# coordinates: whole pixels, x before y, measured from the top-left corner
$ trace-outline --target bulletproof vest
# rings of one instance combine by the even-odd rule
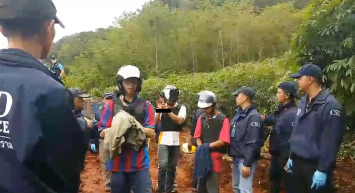
[[[123,104],[120,98],[117,98],[113,100],[113,115],[116,115],[120,110],[124,110],[125,111],[136,119],[142,126],[144,125],[144,121],[145,113],[144,113],[146,101],[139,98],[137,98],[133,105],[126,106],[124,105]]]
[[[209,116],[204,113],[201,117],[201,129],[202,127],[201,134],[201,139],[203,143],[211,143],[216,141],[219,140],[220,133],[222,129],[224,120],[226,116],[220,113],[214,118],[210,119],[207,117]],[[227,153],[227,145],[226,147],[222,147],[217,149],[214,149],[211,151],[223,153]]]
[[[57,76],[59,76],[61,71],[58,66],[59,65],[54,65],[52,64],[50,68],[50,71],[54,72]]]
[[[183,127],[183,126],[179,124],[172,120],[168,114],[166,113],[162,113],[161,122],[161,131],[176,131],[181,132]],[[171,112],[177,116],[178,116],[179,110],[180,112],[181,105],[178,105],[178,106],[172,109],[171,108]]]
[[[120,98],[115,98],[113,101],[113,116],[115,116],[120,110],[124,110],[125,111],[132,116],[143,126],[144,126],[144,119],[145,115],[144,114],[146,101],[139,98],[138,97],[134,103],[134,104],[127,106],[123,105],[123,104]],[[124,148],[130,148],[130,146],[129,145],[124,143],[122,146]],[[141,147],[142,148],[147,146],[147,141],[145,141]]]

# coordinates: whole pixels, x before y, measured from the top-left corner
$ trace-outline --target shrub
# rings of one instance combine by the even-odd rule
[[[154,106],[158,95],[164,87],[169,84],[173,84],[179,88],[180,92],[180,102],[186,104],[189,112],[193,112],[197,107],[196,94],[202,90],[211,90],[217,95],[221,108],[222,112],[226,114],[230,117],[234,115],[235,105],[235,100],[231,93],[242,86],[251,86],[256,92],[256,97],[254,102],[258,105],[260,113],[264,113],[275,107],[275,95],[276,87],[279,83],[287,78],[287,72],[279,66],[282,61],[283,60],[273,59],[269,59],[259,63],[248,63],[238,64],[232,67],[225,68],[215,72],[209,73],[198,73],[187,75],[177,76],[179,75],[170,75],[166,78],[149,78],[143,81],[143,88],[140,96],[145,99],[151,101]],[[93,95],[100,96],[105,91],[115,90],[113,86],[109,88],[103,89],[95,88],[89,92]]]

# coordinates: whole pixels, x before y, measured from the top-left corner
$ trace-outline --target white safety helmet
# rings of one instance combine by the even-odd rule
[[[140,75],[140,71],[138,68],[138,67],[131,65],[124,65],[126,66],[122,66],[118,71],[116,75],[117,79],[117,83],[118,89],[120,92],[120,94],[125,94],[125,90],[123,86],[123,80],[130,78],[137,78],[139,81],[139,85],[137,91],[138,92],[142,91],[141,90],[142,81]]]
[[[139,78],[140,80],[140,69],[139,71],[138,67],[131,65],[124,65],[126,66],[122,66],[118,71],[116,75],[117,76],[124,80],[124,79],[133,78]]]
[[[168,85],[166,86],[165,86],[161,94],[161,96],[167,100],[174,102],[176,102],[178,100],[179,96],[179,89],[174,85]]]
[[[198,104],[197,106],[202,109],[212,106],[213,104],[217,102],[217,98],[215,94],[211,91],[209,91],[205,90],[207,91],[202,91],[198,93],[199,98],[198,100]]]

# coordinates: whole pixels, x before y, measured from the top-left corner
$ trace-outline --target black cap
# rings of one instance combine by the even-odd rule
[[[114,98],[114,94],[110,92],[105,92],[103,96],[104,99],[110,98]]]
[[[253,89],[249,87],[244,86],[232,93],[233,96],[236,96],[240,94],[241,93],[242,93],[251,99],[253,99],[255,95],[255,93]]]
[[[28,21],[32,21],[53,20],[63,28],[65,27],[56,15],[57,11],[55,6],[52,0],[0,0],[0,20]]]
[[[293,74],[289,77],[294,78],[299,78],[303,76],[309,76],[313,77],[321,82],[323,74],[321,68],[316,65],[312,64],[305,64],[307,65],[303,65],[296,74]]]
[[[85,94],[82,92],[83,91],[77,88],[69,88],[68,90],[71,92],[74,97],[85,98],[89,98],[90,96],[91,95]]]
[[[283,82],[279,84],[278,88],[282,89],[283,90],[293,96],[294,98],[299,99],[301,98],[299,93],[298,92],[297,85],[293,82]]]

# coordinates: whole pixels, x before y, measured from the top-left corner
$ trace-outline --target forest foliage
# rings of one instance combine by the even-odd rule
[[[98,38],[93,38],[80,55],[76,56],[73,62],[64,63],[64,65],[71,65],[70,70],[71,75],[66,78],[67,85],[75,85],[87,91],[96,88],[110,87],[114,81],[115,74],[120,66],[127,64],[132,64],[137,66],[141,69],[143,78],[154,76],[163,78],[171,74],[181,75],[198,72],[211,72],[243,62],[260,61],[269,58],[282,56],[289,48],[291,35],[302,22],[302,11],[294,8],[293,3],[286,3],[268,7],[262,12],[256,12],[251,4],[229,1],[221,6],[216,6],[212,3],[206,2],[201,9],[186,10],[176,9],[172,10],[168,7],[158,2],[146,4],[141,11],[124,15],[116,21],[115,27],[106,33],[106,39]]]
[[[156,100],[156,94],[167,84],[176,84],[182,92],[182,101],[188,105],[190,112],[196,108],[195,94],[201,90],[209,89],[217,93],[222,107],[228,115],[234,114],[234,101],[230,93],[242,85],[252,86],[257,92],[256,102],[263,113],[270,112],[275,108],[275,89],[280,82],[287,80],[290,73],[298,70],[301,65],[310,62],[320,66],[325,72],[324,80],[327,86],[342,104],[347,117],[348,131],[355,127],[355,82],[353,74],[355,69],[355,4],[353,0],[299,0],[291,2],[279,0],[157,0],[144,5],[142,9],[132,13],[127,13],[118,18],[112,27],[91,32],[85,32],[64,38],[53,46],[52,53],[58,54],[60,61],[71,71],[64,81],[68,87],[78,87],[98,97],[104,91],[114,91],[115,75],[121,65],[133,64],[141,69],[144,80],[141,96],[152,101]],[[350,152],[354,152],[353,137],[341,147]]]

